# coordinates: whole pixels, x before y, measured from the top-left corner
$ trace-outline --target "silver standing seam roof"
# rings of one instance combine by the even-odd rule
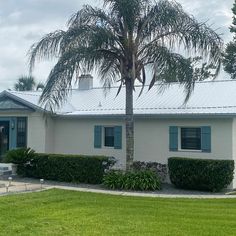
[[[191,116],[196,115],[204,116],[209,115],[236,116],[236,81],[229,80],[221,81],[197,82],[190,98],[185,105],[184,102],[186,94],[183,87],[178,83],[173,83],[164,89],[160,86],[156,85],[150,90],[148,90],[148,86],[145,87],[143,93],[139,97],[141,87],[137,86],[134,93],[134,115],[147,116],[160,115],[164,116],[183,115]],[[105,93],[103,88],[95,88],[88,90],[82,90],[74,89],[63,106],[59,109],[55,111],[55,115],[68,116],[116,116],[125,114],[125,90],[123,87],[120,93],[117,97],[117,87],[113,87]],[[0,96],[8,96],[35,109],[43,110],[43,107],[38,103],[41,92],[31,91],[33,92],[3,91]]]

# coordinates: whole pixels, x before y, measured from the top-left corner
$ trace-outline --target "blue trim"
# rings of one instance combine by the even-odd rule
[[[122,149],[122,126],[115,126],[114,129],[114,148],[117,149]]]
[[[206,152],[210,153],[211,151],[211,127],[209,126],[204,126],[202,127],[201,128],[201,144],[202,152]]]
[[[170,126],[169,129],[169,150],[172,151],[178,151],[178,127],[176,126]]]
[[[18,118],[14,117],[0,117],[0,121],[5,121],[9,122],[9,150],[17,148],[16,147],[16,131],[17,133],[16,124],[16,119]]]
[[[97,125],[95,126],[94,127],[94,148],[101,148],[102,146],[102,126]]]

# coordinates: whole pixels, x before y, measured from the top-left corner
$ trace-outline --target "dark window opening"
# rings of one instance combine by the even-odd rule
[[[105,139],[104,142],[104,146],[109,147],[114,147],[114,127],[105,127],[104,130],[104,135]]]
[[[181,149],[194,150],[201,150],[201,128],[181,128]]]
[[[19,148],[26,147],[27,145],[27,118],[25,117],[18,117],[17,120],[17,147]]]

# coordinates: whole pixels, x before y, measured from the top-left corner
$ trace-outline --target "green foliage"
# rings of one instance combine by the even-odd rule
[[[12,194],[9,196],[0,197],[1,215],[0,213],[1,231],[1,236],[61,236],[122,236],[205,236],[235,236],[236,208],[236,198],[213,199],[169,198],[123,196],[75,191],[56,189],[51,189],[45,191],[23,194]]]
[[[232,11],[233,15],[233,20],[232,24],[230,28],[230,30],[232,33],[236,33],[236,0],[233,5]]]
[[[230,27],[230,33],[231,31],[234,35],[233,40],[227,44],[225,51],[223,55],[223,60],[224,70],[228,73],[230,74],[232,79],[236,79],[236,41],[236,4],[236,0],[235,2],[232,9],[233,17],[233,21],[231,26]]]
[[[151,171],[146,170],[134,171],[128,171],[126,172],[122,171],[118,171],[112,170],[105,174],[103,181],[104,186],[111,189],[126,190],[139,190],[143,191],[152,190],[159,190],[160,188],[160,180],[157,174]]]
[[[236,45],[235,38],[232,42],[228,43],[225,50],[223,62],[224,68],[225,71],[230,74],[232,79],[236,79],[236,49]]]
[[[26,163],[35,157],[35,155],[36,155],[34,150],[29,148],[18,148],[20,149],[16,149],[8,151],[5,156],[3,160],[3,162],[10,163],[18,164],[20,165]]]
[[[132,169],[136,171],[145,170],[147,170],[155,172],[159,177],[161,182],[164,182],[166,180],[168,168],[167,169],[167,164],[163,164],[156,162],[147,162],[135,161],[134,163],[133,161]]]
[[[42,154],[34,153],[34,155],[30,155],[30,158],[24,158],[21,154],[17,157],[18,151],[10,151],[15,154],[8,159],[14,163],[18,164],[17,173],[22,176],[29,177],[38,178],[42,178],[50,180],[62,181],[67,182],[77,182],[94,184],[98,184],[102,182],[103,175],[105,170],[109,168],[114,162],[110,158],[101,156],[92,156],[70,155],[48,154]]]
[[[199,79],[193,65],[189,59],[177,53],[175,46],[178,48],[183,47],[188,52],[193,51],[192,55],[201,56],[206,63],[205,68],[211,65],[215,68],[214,76],[219,72],[223,43],[221,37],[205,23],[199,22],[193,17],[187,14],[180,5],[174,1],[160,0],[162,1],[146,1],[140,0],[118,1],[119,0],[110,1],[104,0],[104,8],[101,9],[86,5],[69,19],[67,30],[60,30],[47,34],[38,42],[31,47],[30,54],[30,70],[32,70],[36,62],[41,60],[56,57],[58,61],[50,73],[44,90],[41,97],[41,102],[54,108],[61,105],[70,92],[73,84],[74,73],[89,73],[96,69],[106,87],[110,87],[114,83],[119,82],[121,86],[131,84],[131,93],[136,80],[141,83],[143,86],[151,80],[146,80],[146,70],[148,65],[152,74],[151,83],[151,88],[157,80],[164,82],[179,82],[189,90],[193,88],[194,82]]]
[[[202,190],[210,191],[214,192],[219,191],[226,187],[231,183],[233,179],[234,169],[234,160],[219,160],[197,159],[176,157],[168,158],[168,163],[170,179],[173,184],[177,187],[185,189]]]
[[[14,89],[17,91],[32,91],[34,88],[36,84],[35,79],[34,77],[30,76],[21,76],[18,80],[16,84],[15,82]]]
[[[40,82],[37,84],[36,90],[39,91],[44,89],[45,87],[44,83]]]
[[[32,76],[21,76],[18,80],[14,85],[14,89],[17,91],[34,91],[36,87],[37,92],[39,90],[43,90],[45,86],[44,87],[44,83],[40,82],[37,84],[34,77]]]

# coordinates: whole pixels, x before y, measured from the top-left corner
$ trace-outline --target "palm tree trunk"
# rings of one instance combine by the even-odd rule
[[[126,80],[126,117],[125,122],[126,120],[126,170],[128,170],[132,169],[132,166],[134,158],[134,128],[133,109],[133,87],[132,80],[133,79],[129,78],[127,79]]]

